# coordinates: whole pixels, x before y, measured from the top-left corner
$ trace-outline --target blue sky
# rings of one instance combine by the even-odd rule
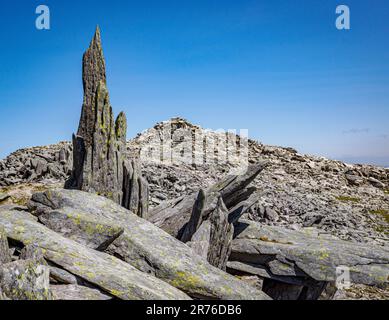
[[[70,139],[71,135],[77,128],[82,102],[81,58],[92,37],[96,24],[101,27],[111,101],[116,114],[122,110],[126,112],[129,123],[129,138],[161,121],[178,115],[209,129],[248,129],[250,137],[267,144],[296,147],[300,152],[359,162],[369,162],[389,166],[389,2],[385,0],[351,0],[346,2],[327,0],[276,0],[116,1],[78,1],[30,0],[26,1],[9,1],[1,5],[0,34],[0,107],[1,115],[0,136],[0,158],[21,147],[44,145]],[[351,11],[351,31],[340,31],[335,28],[335,9],[338,4],[348,4]],[[51,31],[40,31],[35,28],[35,8],[40,4],[48,5],[51,11]]]

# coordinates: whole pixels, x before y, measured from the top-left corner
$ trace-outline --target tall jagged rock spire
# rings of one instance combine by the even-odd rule
[[[102,47],[100,30],[98,26],[89,47],[83,57],[83,77],[84,97],[80,121],[77,136],[73,135],[73,170],[71,176],[64,186],[68,189],[76,189],[99,194],[113,200],[143,217],[147,216],[148,206],[148,184],[141,176],[139,167],[135,162],[130,163],[125,159],[127,123],[126,116],[122,111],[115,121],[106,84],[105,62]]]
[[[105,61],[102,48],[100,28],[97,25],[95,34],[91,42],[89,47],[83,56],[83,70],[82,74],[83,82],[84,94],[82,112],[77,135],[84,137],[87,144],[91,143],[90,139],[93,133],[95,121],[95,97],[97,88],[101,82],[106,86],[106,72]]]

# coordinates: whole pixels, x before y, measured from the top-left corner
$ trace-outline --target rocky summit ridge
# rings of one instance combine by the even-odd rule
[[[249,163],[254,163],[260,159],[268,159],[271,164],[254,183],[260,191],[260,198],[249,214],[252,219],[270,225],[282,225],[294,229],[314,227],[323,232],[329,233],[346,240],[384,244],[388,242],[389,186],[389,169],[368,165],[354,165],[319,157],[299,154],[295,149],[264,145],[254,140],[248,140]],[[43,185],[48,184],[60,185],[70,176],[73,165],[72,146],[68,141],[59,144],[18,150],[0,162],[0,184],[5,192],[15,193],[14,202],[24,197],[11,189],[17,189],[29,184]],[[235,164],[230,163],[193,166],[189,163],[169,164],[155,162],[141,163],[142,174],[149,184],[150,199],[149,204],[152,208],[167,200],[185,195],[210,185],[229,173]],[[140,149],[149,149],[160,135],[163,126],[167,125],[173,128],[172,137],[178,128],[203,129],[181,118],[175,118],[160,123],[129,140],[126,145],[126,158],[130,160],[140,154]],[[217,134],[210,131],[204,131],[205,135]],[[13,202],[10,197],[7,202]]]
[[[292,148],[269,146],[232,132],[206,130],[181,118],[163,121],[126,142],[127,121],[124,112],[114,119],[106,84],[107,80],[100,32],[98,28],[83,58],[83,77],[84,97],[78,131],[71,142],[19,150],[0,161],[0,299],[32,300],[179,299],[279,299],[304,300],[354,298],[388,298],[389,268],[389,169],[366,165],[352,165],[324,158],[300,154]],[[338,286],[339,268],[346,268],[352,287],[346,290]]]

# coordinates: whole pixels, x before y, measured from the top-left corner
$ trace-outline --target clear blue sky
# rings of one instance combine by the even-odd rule
[[[351,9],[351,31],[340,31],[335,28],[335,7],[344,2],[329,0],[276,0],[116,1],[75,1],[30,0],[26,1],[10,1],[1,4],[0,35],[0,99],[1,123],[0,158],[21,147],[50,144],[69,139],[77,128],[82,102],[81,58],[92,37],[96,25],[100,24],[107,63],[108,83],[114,112],[125,111],[129,121],[129,138],[160,121],[176,116],[181,116],[206,128],[215,129],[248,128],[250,137],[268,144],[296,147],[300,152],[359,162],[372,162],[389,166],[389,2],[385,0],[351,0],[345,2]],[[38,31],[35,27],[35,8],[40,4],[47,4],[51,10],[51,31]]]

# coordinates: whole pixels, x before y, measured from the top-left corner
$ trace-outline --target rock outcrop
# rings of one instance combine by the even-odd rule
[[[203,220],[201,224],[193,235],[188,243],[188,245],[194,249],[196,253],[204,257],[210,264],[223,270],[226,270],[227,262],[230,255],[232,240],[234,232],[234,227],[229,221],[229,213],[221,196],[218,199],[216,208],[211,212],[207,218]]]
[[[99,95],[99,91],[106,91],[106,70],[105,62],[101,42],[101,35],[99,27],[97,27],[94,37],[91,42],[90,46],[84,54],[83,58],[82,81],[83,79],[84,98],[79,126],[77,135],[84,138],[85,145],[93,145],[93,137],[96,130],[96,121],[103,126],[106,125],[108,129],[113,129],[112,124],[112,113],[108,114],[110,108],[109,101],[105,101],[109,104],[101,106],[106,108],[100,110],[95,103],[99,100],[95,98]],[[108,100],[108,94],[105,92],[103,98]],[[103,119],[107,122],[102,122]],[[100,117],[99,121],[96,119]]]
[[[269,299],[268,296],[275,299],[311,300],[332,297],[336,291],[335,285],[338,279],[338,267],[349,269],[351,283],[385,288],[389,281],[389,251],[385,247],[357,244],[318,234],[315,230],[295,231],[279,227],[264,225],[240,218],[240,213],[247,211],[256,200],[252,196],[228,211],[221,196],[217,197],[214,209],[204,216],[207,201],[205,192],[200,191],[192,211],[192,216],[199,217],[201,222],[191,219],[193,228],[185,233],[190,239],[187,245],[105,197],[74,190],[57,189],[34,194],[29,205],[30,213],[24,211],[4,208],[0,209],[0,226],[3,230],[3,251],[14,253],[12,257],[8,256],[2,268],[15,268],[23,272],[24,261],[33,261],[31,269],[37,277],[27,276],[31,281],[18,284],[21,290],[17,295],[9,294],[13,276],[1,278],[2,294],[11,299],[28,299],[28,295],[23,295],[24,287],[35,299],[52,297],[59,299],[85,298],[108,299],[115,297],[122,299],[186,299],[190,297],[200,299]],[[106,243],[107,231],[111,228],[116,232],[120,227],[121,234],[115,236]],[[256,277],[262,291],[242,280]],[[227,272],[239,276],[241,280],[222,271],[228,259]],[[13,243],[10,251],[4,235]],[[47,282],[50,274],[50,287],[40,285]],[[52,221],[57,221],[58,227]],[[49,291],[54,286],[54,292]]]
[[[104,196],[130,209],[136,214],[146,217],[148,208],[148,185],[142,177],[138,166],[127,162],[125,158],[127,122],[124,112],[120,113],[115,121],[110,101],[106,80],[105,62],[101,42],[100,30],[97,28],[95,35],[83,58],[83,75],[84,101],[77,135],[73,135],[73,168],[71,176],[64,186],[68,189],[76,189],[94,193]]]
[[[45,259],[58,266],[103,290],[108,293],[121,299],[128,299],[132,300],[145,299],[154,299],[158,300],[163,299],[188,299],[189,297],[181,291],[166,283],[152,276],[142,272],[128,264],[114,257],[104,253],[93,250],[72,240],[68,239],[38,223],[33,216],[26,212],[18,211],[6,211],[0,211],[0,226],[4,227],[8,237],[14,241],[27,245],[32,242],[42,249]]]
[[[384,247],[377,247],[352,243],[316,233],[312,230],[304,232],[289,230],[283,228],[263,225],[242,219],[235,226],[235,238],[232,244],[232,251],[228,265],[229,271],[260,276],[265,279],[263,290],[275,299],[318,299],[326,287],[335,283],[339,276],[339,268],[347,269],[350,277],[348,281],[355,284],[363,284],[372,286],[385,287],[389,284],[389,250]]]
[[[133,214],[126,209],[107,199],[93,194],[70,190],[58,189],[34,194],[30,206],[35,215],[39,216],[43,214],[49,215],[59,210],[73,213],[73,215],[62,215],[63,219],[73,219],[70,217],[77,217],[79,223],[83,224],[82,220],[86,217],[100,221],[103,226],[115,226],[120,225],[124,230],[123,234],[118,238],[107,248],[106,252],[125,261],[145,274],[150,274],[183,291],[195,298],[220,299],[269,299],[266,295],[236,278],[209,264],[206,260],[199,256],[186,245],[149,222]],[[97,234],[101,231],[97,228],[92,231]],[[110,274],[109,267],[106,272],[108,278]],[[81,273],[76,274],[81,277],[86,276]],[[83,240],[74,239],[84,244]],[[87,260],[92,257],[83,257]],[[63,230],[57,230],[65,234]]]
[[[51,300],[52,296],[49,286],[49,268],[43,260],[43,254],[36,246],[29,245],[22,249],[17,261],[13,261],[14,259],[11,253],[8,242],[6,231],[1,223],[0,225],[0,300]]]
[[[248,187],[251,182],[270,164],[265,161],[249,167],[247,171],[242,174],[228,176],[223,180],[214,184],[205,191],[205,202],[203,206],[200,219],[207,217],[216,209],[220,195],[227,209],[231,209],[240,203],[246,200],[255,192],[255,188]],[[185,235],[185,229],[190,221],[192,212],[196,202],[197,196],[197,192],[193,194],[164,203],[150,211],[150,215],[148,220],[178,239],[180,239],[184,236],[184,240],[188,240],[188,235]],[[188,228],[193,228],[191,222]]]
[[[249,163],[255,163],[262,159],[271,161],[271,169],[263,171],[260,179],[255,179],[251,185],[257,188],[258,202],[249,209],[250,218],[263,224],[283,226],[287,228],[298,229],[313,227],[346,240],[384,245],[388,242],[389,186],[389,168],[367,165],[353,165],[320,157],[298,154],[295,149],[264,145],[258,142],[249,140]],[[70,143],[60,143],[55,145],[17,150],[0,163],[0,192],[10,195],[3,203],[21,203],[19,197],[25,185],[28,190],[31,184],[40,188],[63,183],[72,171],[72,147]],[[167,165],[162,163],[142,161],[139,165],[144,179],[149,183],[149,206],[151,211],[163,202],[192,194],[197,194],[199,189],[206,189],[235,168],[233,163],[221,164],[189,165],[184,163],[179,165]],[[140,149],[151,149],[155,138],[159,139],[165,125],[178,130],[202,130],[204,136],[216,134],[201,128],[181,119],[173,119],[142,133],[127,142],[127,151],[125,158],[130,162],[140,154]],[[350,184],[347,175],[357,175],[364,183],[358,186]],[[177,148],[184,149],[179,141],[173,140]],[[30,197],[32,192],[28,192],[23,198]],[[60,153],[66,155],[60,162]],[[170,133],[173,137],[177,135],[174,131]],[[38,166],[38,161],[45,165]]]
[[[22,260],[0,265],[0,289],[7,298],[14,300],[52,300],[51,293],[49,289],[49,269],[45,266],[37,264],[35,260]]]
[[[14,185],[22,183],[51,182],[62,182],[70,176],[72,165],[72,155],[70,142],[61,142],[56,145],[51,145],[47,146],[21,149],[14,152],[5,159],[0,161],[0,187],[14,186]]]

